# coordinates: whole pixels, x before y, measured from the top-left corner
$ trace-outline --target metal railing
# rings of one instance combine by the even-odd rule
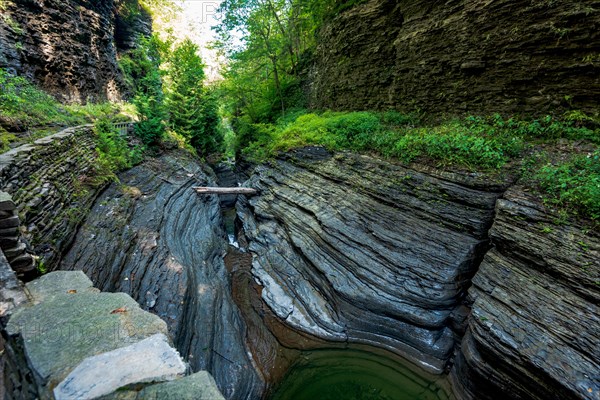
[[[129,132],[132,132],[134,128],[135,122],[122,122],[120,123],[115,123],[114,125],[119,131],[119,132],[122,136],[126,136]]]

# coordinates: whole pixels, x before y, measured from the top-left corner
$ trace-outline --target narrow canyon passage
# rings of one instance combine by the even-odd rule
[[[576,381],[569,387],[564,386],[551,359],[565,350],[575,368],[570,373],[575,378],[596,364],[586,354],[595,352],[589,345],[597,335],[586,327],[577,342],[563,331],[569,319],[554,306],[576,308],[582,322],[594,307],[582,300],[594,295],[592,279],[583,269],[561,289],[538,270],[539,257],[555,269],[554,276],[564,273],[569,258],[593,266],[595,243],[583,235],[577,242],[586,243],[589,254],[548,237],[538,238],[524,219],[544,218],[525,195],[511,187],[510,176],[491,178],[468,173],[442,172],[424,166],[410,169],[368,156],[345,153],[331,154],[321,148],[304,148],[251,171],[241,171],[239,180],[251,173],[244,185],[258,189],[258,196],[221,198],[197,195],[192,186],[237,185],[238,178],[230,171],[205,166],[184,153],[171,153],[148,161],[119,175],[120,182],[111,184],[99,197],[59,268],[84,271],[102,291],[124,291],[167,322],[177,348],[195,370],[208,369],[227,399],[311,398],[314,389],[334,386],[348,393],[379,393],[390,398],[450,399],[455,395],[491,399],[507,391],[515,398],[531,398],[528,388],[517,385],[523,370],[532,382],[538,374],[526,366],[538,363],[553,376],[540,391],[570,394],[581,385],[594,386],[593,378]],[[538,329],[530,310],[536,298],[546,298],[545,312],[558,326],[540,352],[528,347],[524,330]],[[507,293],[520,285],[505,286],[502,279],[531,279],[535,284],[522,289],[532,293],[529,297],[509,295],[520,302],[504,307]],[[527,254],[518,241],[537,242],[536,253]],[[349,387],[339,383],[340,376],[357,377]],[[510,347],[511,361],[506,360],[502,348]],[[553,247],[562,256],[555,261],[550,255]],[[506,362],[521,369],[503,369]],[[489,231],[496,246],[490,250]],[[488,390],[489,381],[500,391]]]
[[[331,244],[311,242],[314,231],[297,224],[298,234],[305,232],[307,243],[294,244],[289,237],[280,237],[278,242],[265,242],[256,235],[268,229],[270,223],[257,208],[250,215],[247,202],[240,198],[235,216],[235,197],[197,196],[192,186],[216,184],[214,172],[184,154],[170,154],[150,161],[121,174],[119,183],[114,183],[100,195],[61,264],[60,269],[71,270],[82,269],[101,290],[127,292],[145,308],[167,321],[177,347],[194,370],[207,369],[214,377],[225,396],[234,399],[255,399],[268,394],[268,389],[282,380],[295,361],[310,349],[346,348],[349,343],[360,343],[392,351],[387,356],[382,352],[379,360],[391,360],[400,355],[437,373],[442,372],[455,343],[446,321],[467,282],[461,277],[459,283],[440,284],[433,281],[422,287],[426,296],[437,287],[447,288],[447,293],[429,298],[442,309],[429,311],[411,302],[410,286],[369,278],[379,267],[384,274],[416,273],[405,270],[397,259],[400,250],[391,251],[403,235],[390,219],[397,214],[392,207],[365,198],[355,212],[349,212],[341,198],[327,207],[319,203],[321,195],[317,186],[310,186],[314,199],[295,194],[297,201],[314,204],[324,212],[345,213],[346,218],[364,219],[361,210],[387,214],[382,228],[368,223],[365,229],[376,229],[378,236],[338,261],[358,269],[342,277],[331,271],[303,271],[315,251],[337,252]],[[283,289],[278,298],[273,296],[274,287],[262,267],[265,248],[276,254],[289,247],[293,252],[268,262],[273,266],[299,269],[289,287]],[[450,264],[445,270],[451,280],[470,273],[468,263],[485,240],[469,239],[463,261],[455,260],[456,272]],[[362,225],[347,219],[338,226],[325,227],[330,234],[337,235],[338,246],[342,246]],[[297,318],[299,312],[337,322],[337,335],[330,334],[306,318]],[[308,223],[296,204],[280,206],[292,213],[281,220],[296,224]],[[366,298],[352,307],[346,297],[374,291],[385,293],[383,299]],[[438,248],[434,259],[439,260],[461,246]],[[223,184],[234,185],[235,176],[225,171],[218,171]],[[286,196],[288,184],[262,190]],[[401,248],[419,252],[418,239],[412,239]],[[355,286],[353,290],[328,286],[341,280]],[[308,172],[288,171],[294,181]],[[334,196],[343,196],[344,185],[340,184],[339,191],[329,192]],[[279,315],[287,303],[292,307],[286,316]],[[310,304],[319,308],[307,311],[302,304]],[[286,296],[294,296],[299,303],[289,303]],[[227,244],[239,241],[240,250]],[[270,206],[280,207],[277,201],[269,201]],[[314,182],[322,188],[329,187],[323,182]],[[323,261],[317,267],[324,268],[330,265]],[[253,256],[260,260],[253,265]],[[379,288],[367,289],[379,283]],[[453,241],[459,240],[448,232]],[[253,229],[258,220],[261,225]]]
[[[200,197],[190,188],[215,182],[190,155],[165,155],[120,174],[120,184],[114,183],[99,198],[59,268],[69,270],[82,269],[100,289],[107,291],[122,291],[129,294],[140,303],[143,308],[156,314],[166,321],[177,348],[195,371],[203,369],[210,371],[224,395],[229,398],[260,398],[265,386],[254,369],[243,339],[245,324],[232,300],[230,286],[223,260],[227,244],[223,230],[219,202],[214,196]]]

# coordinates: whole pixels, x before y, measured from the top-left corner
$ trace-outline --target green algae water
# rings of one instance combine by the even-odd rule
[[[427,374],[413,366],[376,354],[360,350],[342,349],[340,350],[320,350],[305,352],[291,368],[280,384],[273,390],[270,400],[446,400],[453,399],[446,387],[446,378]]]

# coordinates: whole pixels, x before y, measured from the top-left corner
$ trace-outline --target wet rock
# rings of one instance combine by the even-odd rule
[[[425,168],[421,170],[409,169],[373,158],[345,153],[332,156],[321,148],[307,148],[265,167],[258,167],[246,185],[258,189],[261,195],[239,202],[239,211],[254,259],[252,273],[262,287],[262,298],[278,317],[290,327],[330,341],[363,343],[378,346],[400,354],[431,371],[441,373],[451,356],[454,345],[453,325],[475,270],[488,245],[487,231],[492,222],[495,202],[508,183],[471,174],[445,173]]]
[[[497,206],[497,217],[490,232],[495,248],[487,253],[469,291],[472,310],[467,331],[452,376],[457,391],[466,399],[600,399],[600,289],[600,238],[597,233],[572,221],[568,224],[556,223],[556,216],[544,209],[534,197],[515,187],[508,191]]]
[[[63,270],[83,270],[99,288],[105,291],[128,293],[145,308],[166,321],[177,348],[194,371],[207,370],[213,375],[219,388],[227,398],[259,398],[265,388],[262,379],[255,370],[245,343],[245,325],[232,299],[229,278],[223,261],[227,240],[223,231],[219,202],[217,196],[198,196],[191,187],[206,185],[210,178],[200,167],[197,161],[184,154],[170,154],[147,162],[119,175],[120,184],[113,184],[98,198],[72,246],[60,265]]]

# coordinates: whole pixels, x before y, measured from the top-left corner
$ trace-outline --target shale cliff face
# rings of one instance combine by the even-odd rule
[[[403,167],[365,156],[350,154],[329,155],[324,149],[310,148],[292,153],[268,166],[259,166],[246,184],[258,189],[261,195],[239,203],[238,209],[253,258],[252,273],[261,287],[262,300],[284,325],[331,342],[365,343],[396,352],[435,373],[449,369],[456,396],[462,399],[598,399],[600,394],[599,312],[600,294],[600,242],[597,233],[578,225],[557,222],[557,216],[545,209],[537,198],[518,186],[512,186],[508,177],[498,181],[475,174],[441,172],[419,166]]]
[[[596,233],[576,224],[556,224],[556,217],[542,208],[534,197],[516,187],[510,189],[497,204],[497,215],[490,233],[495,248],[487,253],[469,291],[469,297],[473,310],[452,377],[459,391],[465,398],[480,399],[600,399],[600,306],[600,239]]]
[[[123,89],[123,82],[117,63],[117,48],[115,44],[115,29],[119,26],[119,42],[126,48],[136,34],[147,31],[148,25],[138,21],[131,26],[124,26],[122,17],[118,26],[115,21],[116,6],[113,0],[90,1],[86,0],[12,0],[3,2],[2,16],[0,20],[0,67],[27,77],[61,100],[68,102],[79,102],[109,100],[120,100]]]
[[[227,398],[259,398],[264,389],[262,379],[254,369],[244,342],[245,324],[232,300],[230,283],[223,259],[228,241],[222,227],[220,206],[216,196],[199,197],[191,186],[205,185],[214,181],[189,155],[163,155],[119,175],[120,183],[111,185],[97,200],[72,247],[65,257],[60,269],[84,271],[100,289],[113,292],[126,292],[141,304],[142,308],[158,315],[166,322],[177,348],[195,371],[208,370],[215,378],[220,389]]]
[[[489,246],[486,233],[492,222],[495,203],[507,184],[464,174],[442,173],[438,171],[408,169],[369,157],[350,154],[331,155],[321,148],[313,148],[293,153],[287,160],[280,160],[268,167],[259,167],[247,184],[260,190],[261,195],[240,206],[239,212],[254,258],[252,272],[262,286],[262,298],[281,320],[294,329],[331,341],[372,344],[400,354],[434,373],[443,371],[453,351],[455,334],[461,332],[467,310],[462,306],[466,290],[481,258]]]
[[[336,109],[376,109],[397,108],[409,111],[418,109],[437,115],[451,114],[511,113],[540,115],[567,106],[595,112],[600,91],[600,1],[505,1],[456,0],[440,2],[417,0],[368,0],[336,17],[321,30],[314,66],[309,77],[310,102],[314,107]]]

